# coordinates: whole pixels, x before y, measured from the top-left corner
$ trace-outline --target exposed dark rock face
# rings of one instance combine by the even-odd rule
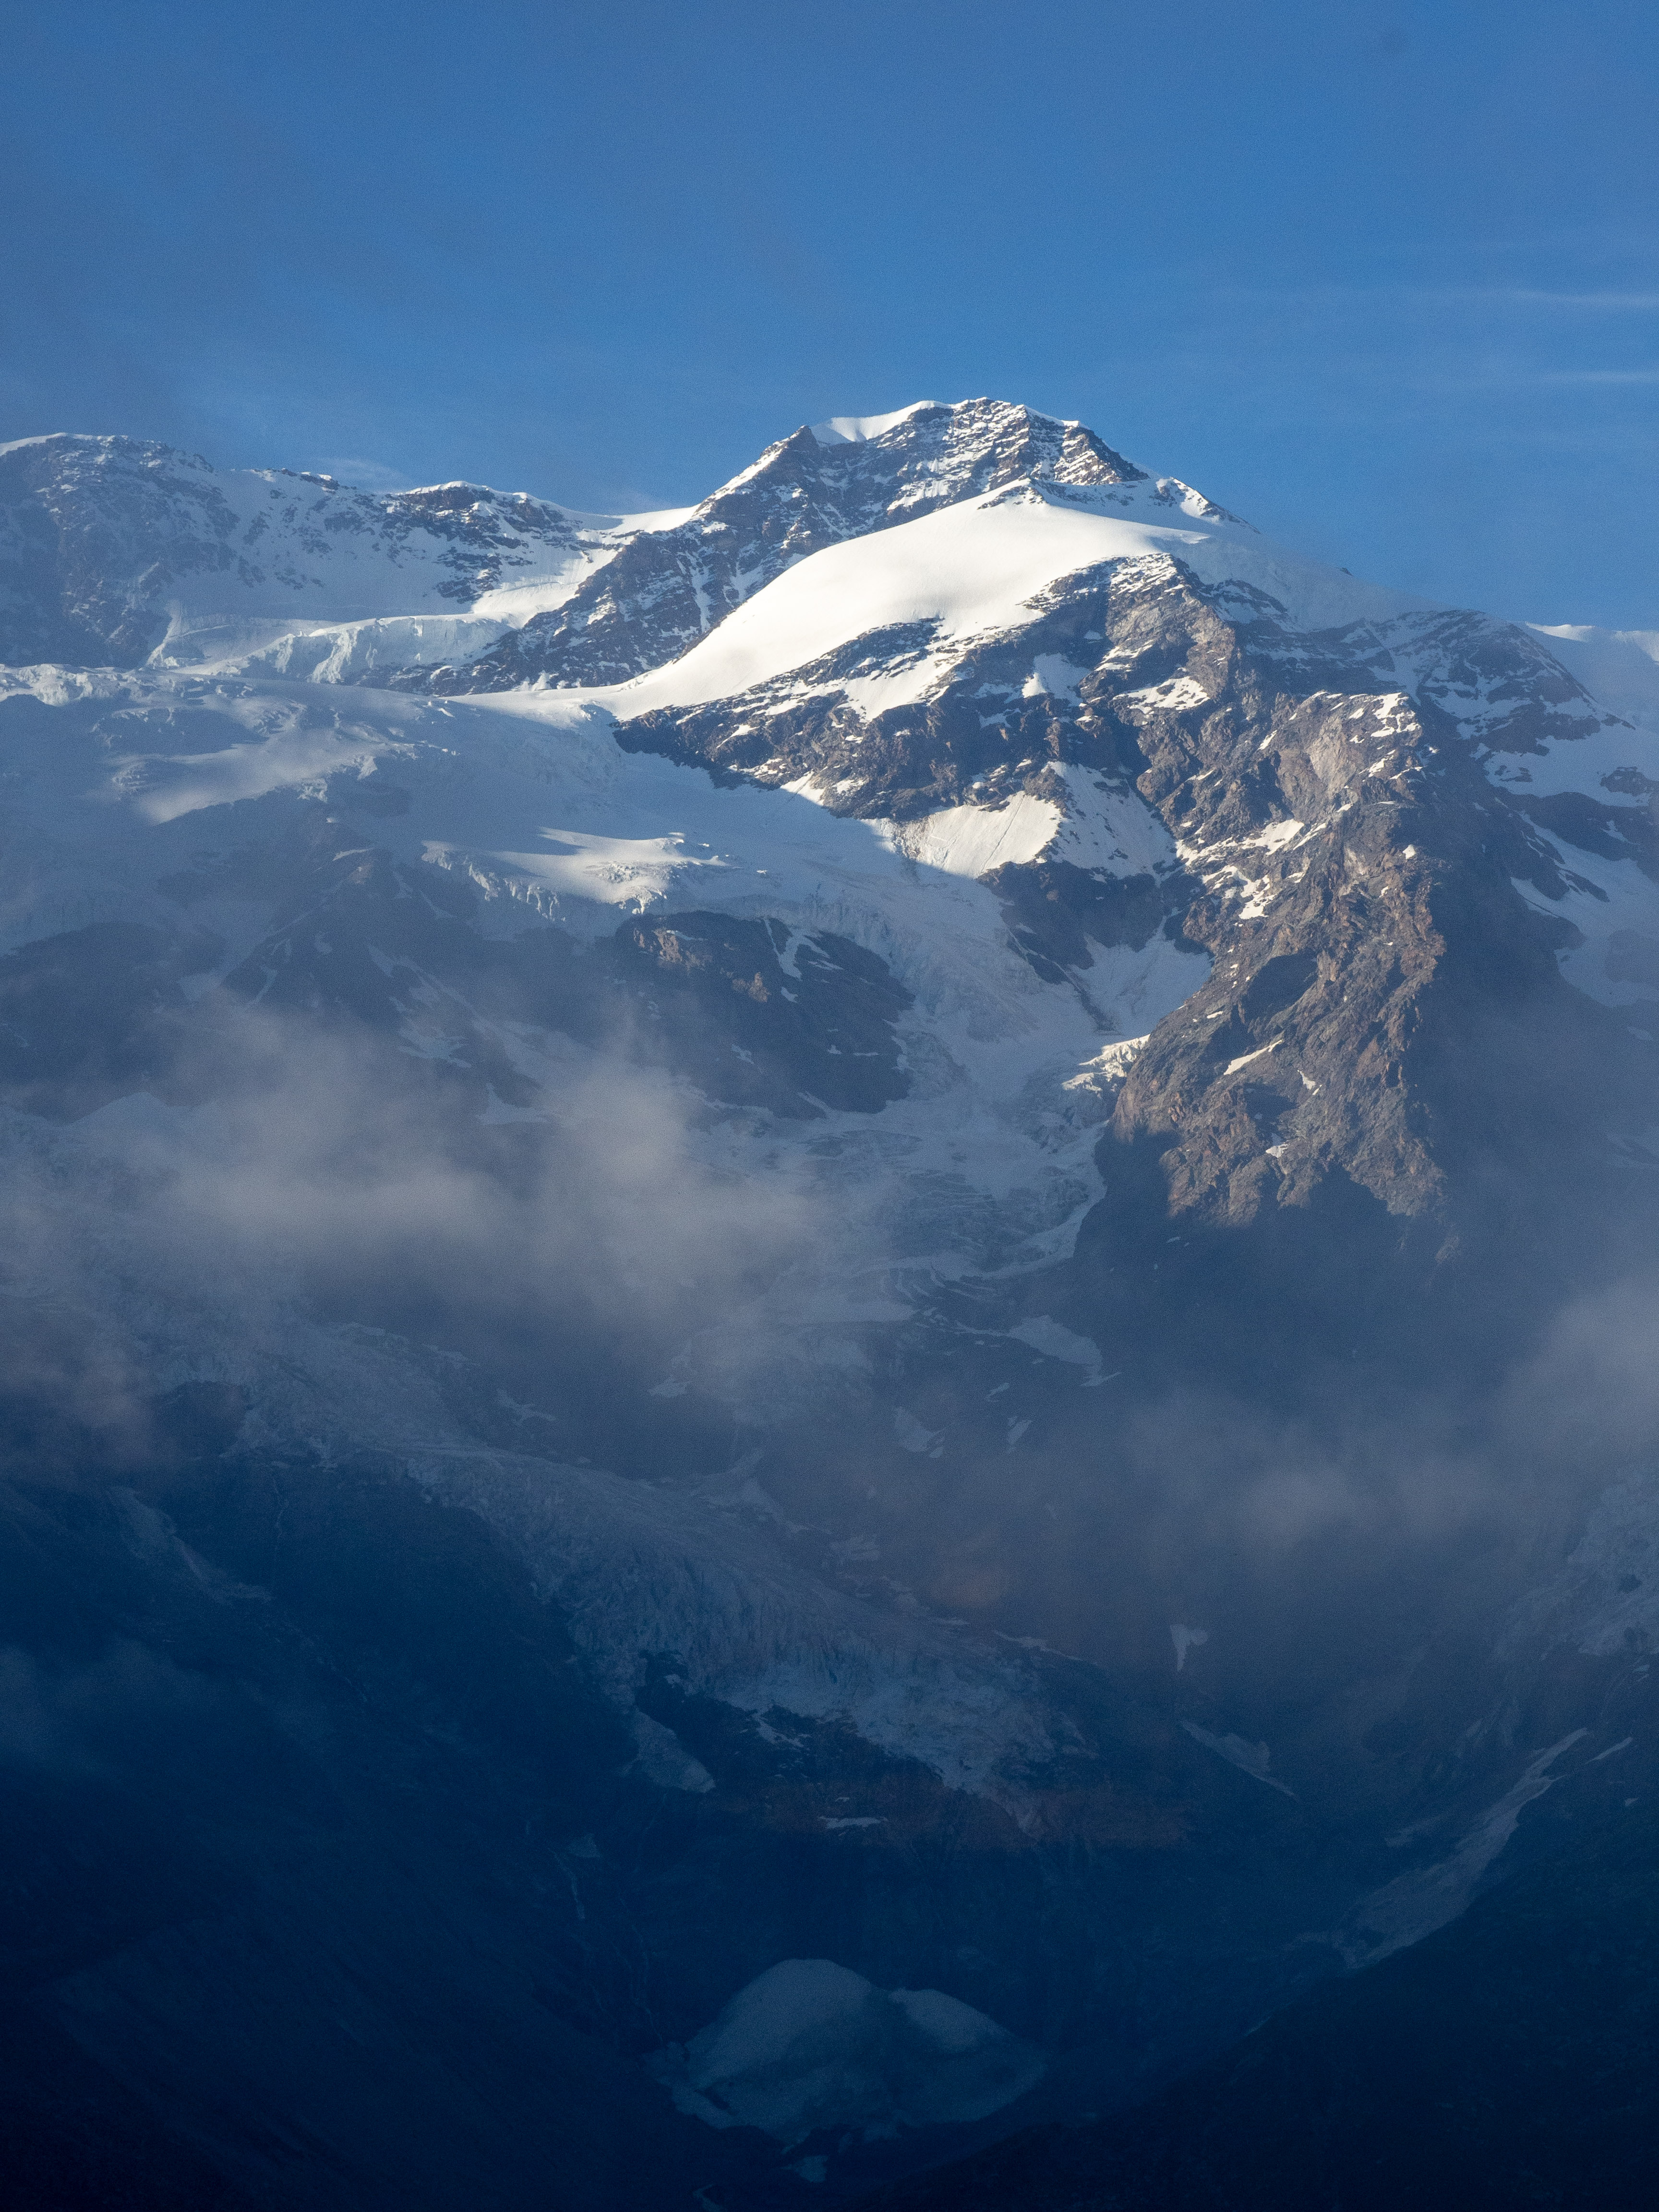
[[[1054,764],[1071,757],[1121,774],[1126,764],[1110,749],[1066,738],[1081,720],[1074,703],[1045,692],[1027,697],[1024,690],[1036,654],[1092,656],[1112,588],[1110,577],[1069,579],[1063,605],[1014,638],[993,637],[916,702],[867,714],[850,703],[845,686],[862,677],[902,675],[927,659],[933,630],[927,624],[871,633],[753,691],[702,708],[656,709],[623,720],[619,742],[777,786],[808,775],[833,811],[862,817],[916,820],[940,808],[967,803],[997,805],[1021,791],[1047,796]]]
[[[215,967],[221,949],[214,939],[104,923],[40,940],[0,957],[0,1099],[26,1112],[70,1121],[161,1077],[183,1048],[187,1020],[183,981]]]
[[[650,1048],[690,1075],[713,1097],[809,1119],[825,1109],[871,1112],[905,1093],[906,1083],[891,1024],[911,1000],[872,955],[829,933],[806,938],[774,921],[744,922],[709,913],[624,924],[614,941],[614,965],[641,1005]]]
[[[1143,948],[1158,932],[1188,943],[1180,926],[1195,888],[1179,868],[1117,877],[1065,860],[1039,860],[1032,864],[1003,866],[983,878],[1002,897],[1012,938],[1038,974],[1051,981],[1077,976],[1093,963],[1091,946]]]
[[[865,715],[848,698],[848,682],[928,653],[931,633],[874,634],[738,700],[641,714],[623,724],[620,742],[775,785],[807,777],[832,811],[921,823],[938,809],[1030,796],[1067,804],[1066,772],[1083,771],[1099,796],[1139,794],[1169,830],[1169,858],[1156,872],[1121,873],[1048,858],[994,872],[1016,939],[1042,974],[1089,977],[1090,945],[1141,946],[1160,927],[1211,954],[1212,980],[1156,1031],[1131,1072],[1115,1117],[1118,1140],[1155,1146],[1175,1218],[1244,1225],[1267,1207],[1300,1206],[1333,1174],[1371,1194],[1395,1217],[1454,1219],[1453,1179],[1530,1176],[1568,1154],[1605,1168],[1609,1132],[1644,1118],[1651,1055],[1560,978],[1553,954],[1576,933],[1528,902],[1517,884],[1558,902],[1574,883],[1537,828],[1561,843],[1659,870],[1659,834],[1648,811],[1571,794],[1528,799],[1526,757],[1546,738],[1587,734],[1602,725],[1580,686],[1524,631],[1474,615],[1422,617],[1310,635],[1287,630],[1278,611],[1235,588],[1207,589],[1175,562],[1153,558],[1066,578],[1030,626],[945,665],[922,700]],[[1032,691],[1028,672],[1049,655],[1073,670],[1069,690]],[[1617,956],[1633,975],[1647,956],[1633,943]],[[1494,753],[1504,763],[1497,785],[1482,765]]]
[[[382,848],[339,846],[351,816],[319,805],[291,833],[283,849],[220,857],[168,879],[162,888],[186,915],[203,901],[261,887],[276,895],[273,929],[222,980],[231,999],[325,1021],[349,1019],[388,1036],[420,1035],[449,1072],[514,1107],[528,1107],[538,1096],[503,1047],[502,1024],[551,1030],[661,1068],[698,1087],[711,1103],[811,1121],[830,1111],[875,1112],[908,1087],[894,1024],[912,1000],[877,957],[837,935],[706,912],[674,913],[621,923],[611,938],[590,944],[547,925],[493,939],[472,927],[480,902],[471,886],[444,870],[398,861]],[[183,1022],[175,990],[167,1038],[154,1035],[163,988],[193,959],[198,970],[214,961],[186,929],[166,958],[161,943],[118,936],[119,960],[156,971],[147,1000],[100,936],[53,939],[0,961],[0,1009],[12,1009],[0,1042],[0,1081],[12,1102],[67,1115],[175,1069],[195,1066],[226,1016],[217,993]],[[70,1036],[54,1021],[63,990],[84,972],[89,1000]]]

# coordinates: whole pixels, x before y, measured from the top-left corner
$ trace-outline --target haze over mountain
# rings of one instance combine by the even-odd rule
[[[1309,561],[1077,425],[984,398],[798,428],[691,509],[605,517],[462,483],[386,495],[281,471],[238,473],[122,437],[44,436],[0,447],[0,1073],[9,1200],[5,1445],[11,2126],[32,2203],[387,2207],[562,2205],[780,2207],[859,2193],[1033,2127],[1106,2124],[1322,1983],[1402,1953],[1553,1849],[1610,1853],[1651,1785],[1659,1536],[1654,1238],[1659,1149],[1659,640],[1432,606]],[[1156,2151],[1097,2136],[1045,2158],[1077,2202],[1131,2203]]]

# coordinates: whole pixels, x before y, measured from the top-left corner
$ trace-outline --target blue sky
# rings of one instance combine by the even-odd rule
[[[55,428],[118,429],[185,445],[222,464],[281,463],[386,484],[465,476],[602,508],[695,499],[801,421],[988,392],[1083,419],[1134,459],[1183,477],[1278,536],[1379,580],[1527,618],[1659,626],[1659,10],[1651,6],[1346,0],[1177,4],[617,0],[608,5],[271,1],[264,8],[91,3],[9,15],[0,182],[0,438]]]

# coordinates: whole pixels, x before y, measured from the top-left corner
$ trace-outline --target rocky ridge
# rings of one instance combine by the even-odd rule
[[[216,619],[282,628],[392,614],[465,611],[483,596],[524,581],[581,574],[615,548],[620,518],[585,516],[543,501],[459,483],[385,495],[353,490],[330,477],[289,471],[218,471],[200,458],[130,438],[58,435],[20,441],[0,449],[0,652],[8,663],[136,666]]]

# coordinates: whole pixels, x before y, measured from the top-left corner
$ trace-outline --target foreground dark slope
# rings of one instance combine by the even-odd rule
[[[1479,2212],[1544,2204],[1571,2212],[1636,2212],[1659,2191],[1659,1821],[1650,1808],[1591,1838],[1568,1844],[1481,1898],[1460,1922],[1382,1965],[1305,1996],[1228,2052],[1133,2114],[1103,2125],[1021,2134],[983,2155],[861,2201],[873,2212],[1383,2212],[1403,2204]]]
[[[611,2040],[627,1975],[609,1992],[585,1969],[583,1928],[562,1906],[586,1864],[560,1873],[545,1840],[618,1817],[648,1851],[654,1792],[616,1780],[632,1747],[583,1674],[557,1620],[472,1517],[429,1505],[388,1467],[224,1466],[221,1455],[244,1410],[219,1392],[185,1392],[115,1436],[76,1430],[13,1394],[5,1404],[3,1516],[7,1809],[0,1917],[0,2099],[8,2204],[20,2208],[161,2207],[545,2205],[656,2207],[745,2164],[675,2113]],[[61,1346],[33,1346],[43,1373]]]

